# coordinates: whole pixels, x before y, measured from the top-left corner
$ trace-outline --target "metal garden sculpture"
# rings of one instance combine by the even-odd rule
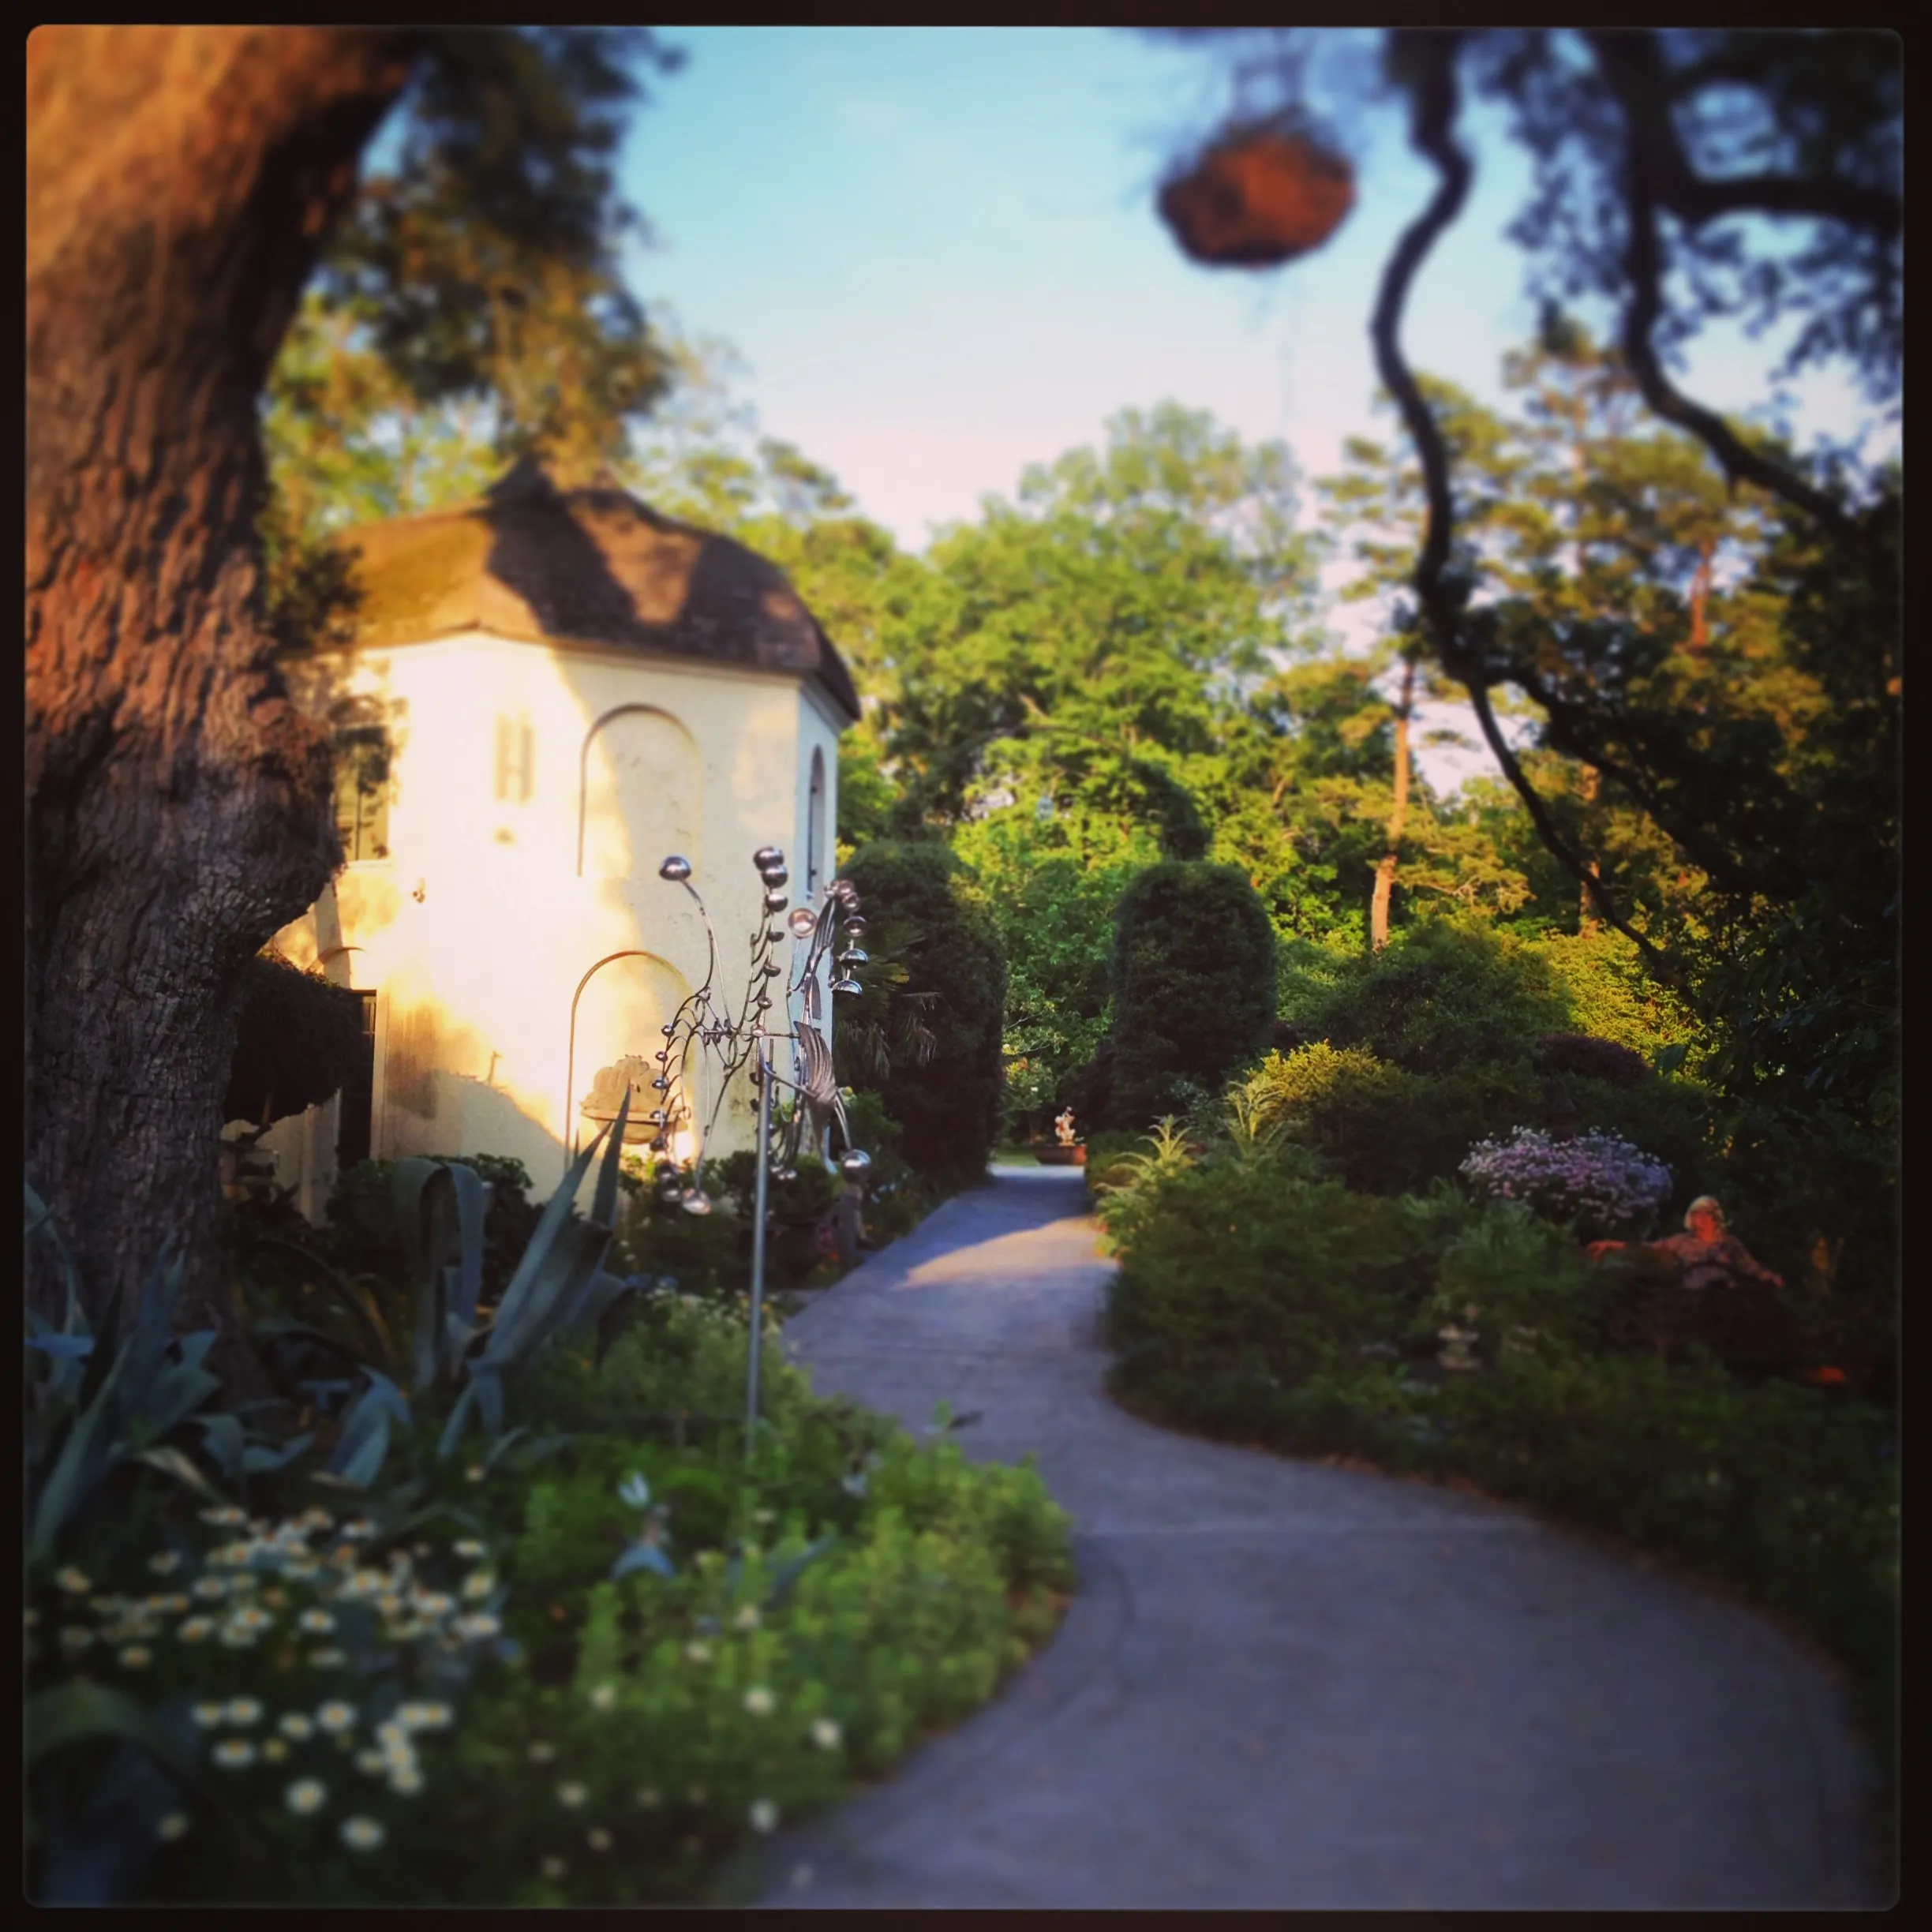
[[[794,1179],[801,1152],[823,1144],[832,1125],[844,1145],[837,1167],[848,1184],[861,1185],[871,1168],[871,1157],[852,1142],[834,1073],[822,977],[827,956],[837,944],[832,994],[861,992],[851,970],[868,960],[858,943],[866,924],[856,890],[844,879],[830,881],[817,908],[788,906],[788,871],[782,851],[768,845],[752,856],[763,888],[761,916],[750,938],[747,980],[735,1013],[714,990],[719,962],[716,934],[686,859],[672,855],[661,861],[659,876],[691,893],[706,930],[709,955],[705,979],[662,1028],[650,1112],[656,1198],[695,1215],[709,1214],[713,1204],[702,1187],[705,1155],[734,1079],[749,1065],[755,1094],[758,1122],[751,1267],[751,1324],[747,1398],[747,1455],[750,1455],[757,1421],[769,1182]],[[696,1136],[687,1166],[672,1159],[673,1129],[688,1119]],[[794,1099],[783,1118],[774,1122],[774,1089],[788,1089]],[[777,954],[789,938],[793,968],[788,980]],[[780,1073],[773,1056],[789,1047],[789,1071]],[[712,1089],[709,1114],[702,1110],[706,1086]],[[781,1007],[773,993],[784,981]]]

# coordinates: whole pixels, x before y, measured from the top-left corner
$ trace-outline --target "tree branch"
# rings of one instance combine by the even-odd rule
[[[1663,372],[1652,338],[1662,311],[1662,252],[1657,225],[1659,209],[1665,207],[1696,223],[1745,204],[1697,212],[1705,193],[1742,191],[1748,183],[1705,184],[1688,166],[1671,120],[1668,94],[1654,35],[1594,31],[1586,36],[1624,114],[1627,130],[1625,270],[1631,286],[1621,342],[1622,354],[1652,411],[1696,436],[1719,462],[1732,488],[1742,478],[1810,515],[1840,538],[1855,537],[1859,526],[1837,503],[1791,471],[1744,445],[1719,416],[1679,393]]]
[[[1675,825],[1667,800],[1642,774],[1576,728],[1582,709],[1552,694],[1548,682],[1530,667],[1517,665],[1511,667],[1508,678],[1544,709],[1556,730],[1552,749],[1563,750],[1584,759],[1624,791],[1720,889],[1745,897],[1758,893],[1790,899],[1803,889],[1803,876],[1792,872],[1754,876],[1745,863],[1725,852],[1699,829]]]
[[[1385,268],[1370,330],[1380,379],[1397,403],[1422,467],[1428,507],[1425,542],[1412,579],[1439,660],[1468,690],[1486,741],[1509,783],[1522,799],[1544,844],[1587,892],[1604,920],[1634,942],[1653,972],[1668,985],[1682,986],[1683,975],[1677,965],[1621,916],[1599,877],[1563,837],[1501,733],[1488,696],[1492,676],[1459,620],[1460,597],[1443,579],[1451,545],[1454,515],[1446,445],[1398,344],[1400,323],[1413,278],[1438,238],[1458,215],[1467,193],[1472,167],[1454,134],[1459,95],[1455,66],[1461,35],[1402,29],[1391,37],[1391,64],[1407,71],[1412,107],[1411,144],[1436,166],[1440,184],[1428,205],[1403,234]]]

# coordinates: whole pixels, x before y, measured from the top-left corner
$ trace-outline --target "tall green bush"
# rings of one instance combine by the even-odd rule
[[[1418,1074],[1445,1074],[1468,1066],[1530,1064],[1535,1060],[1541,1033],[1566,1029],[1570,1010],[1562,984],[1541,953],[1496,929],[1440,920],[1398,931],[1383,952],[1354,962],[1313,1015],[1319,1031],[1337,1046],[1364,1046],[1383,1060]]]
[[[850,1050],[839,1058],[841,1084],[874,1088],[901,1130],[904,1157],[921,1172],[943,1181],[970,1181],[980,1177],[998,1135],[1002,1099],[1002,1043],[1007,969],[998,930],[991,915],[972,894],[960,863],[942,844],[923,842],[878,842],[861,849],[842,870],[861,897],[880,955],[890,961],[893,973],[872,981],[886,1012],[871,1024],[892,1046],[889,1068],[852,1065]]]
[[[1193,860],[1170,860],[1143,871],[1123,893],[1117,910],[1110,973],[1113,1001],[1113,1073],[1107,1117],[1115,1126],[1141,1127],[1175,1108],[1181,1082],[1212,1091],[1264,1044],[1275,1012],[1275,938],[1266,909],[1245,876],[1235,867]]]

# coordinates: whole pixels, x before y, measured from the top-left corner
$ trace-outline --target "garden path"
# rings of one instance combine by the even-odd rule
[[[953,1200],[791,1320],[784,1344],[824,1393],[844,1393],[922,1428],[942,1399],[978,1419],[959,1438],[974,1458],[1014,1461],[1031,1450],[1053,1494],[1074,1516],[1080,1586],[1056,1638],[972,1719],[915,1752],[894,1777],[765,1846],[762,1903],[813,1907],[1805,1908],[1872,1903],[1859,1841],[1863,1760],[1827,1669],[1770,1623],[1687,1584],[1610,1556],[1513,1510],[1435,1488],[1188,1438],[1133,1418],[1106,1398],[1099,1316],[1107,1274],[1077,1171],[1012,1168]]]

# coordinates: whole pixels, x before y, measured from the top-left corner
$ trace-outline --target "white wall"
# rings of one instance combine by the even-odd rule
[[[740,1005],[762,892],[750,854],[768,843],[784,848],[802,900],[811,754],[820,751],[826,768],[825,877],[831,875],[839,713],[791,674],[590,647],[551,647],[475,633],[416,646],[330,654],[298,667],[298,695],[316,716],[349,695],[378,702],[390,721],[393,754],[387,859],[348,866],[314,909],[277,938],[300,965],[328,953],[330,976],[378,992],[373,1154],[499,1152],[523,1159],[540,1199],[554,1189],[581,1125],[577,1111],[597,1070],[625,1053],[654,1054],[671,1008],[706,977],[707,942],[691,896],[657,875],[667,846],[689,859],[717,935],[716,992],[734,1013]],[[286,1121],[271,1136],[286,1178],[305,1170],[316,1205],[326,1191],[334,1140],[333,1106],[309,1122]],[[722,1107],[710,1154],[750,1144],[750,1094],[741,1081]],[[572,1052],[571,1000],[585,975],[610,955],[638,952],[596,972],[578,998]]]

